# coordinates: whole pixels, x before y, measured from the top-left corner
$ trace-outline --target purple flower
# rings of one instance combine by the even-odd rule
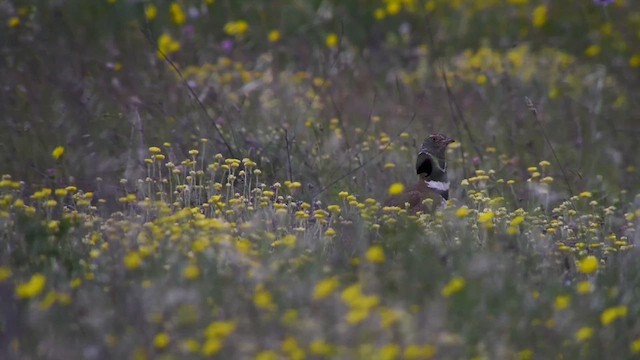
[[[603,6],[607,6],[615,2],[615,0],[593,0],[593,3],[596,5]]]
[[[233,40],[229,39],[225,39],[221,44],[222,49],[225,53],[229,53],[233,50],[234,46],[234,44]]]

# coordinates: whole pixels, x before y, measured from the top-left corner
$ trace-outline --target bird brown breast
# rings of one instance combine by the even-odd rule
[[[428,188],[425,182],[421,180],[412,187],[401,194],[395,195],[390,197],[384,202],[384,206],[396,206],[405,209],[406,203],[410,204],[406,208],[408,211],[414,213],[422,210],[424,213],[433,212],[437,206],[441,204],[443,200],[442,196],[434,191]],[[423,205],[423,201],[429,198],[433,200],[432,206]]]

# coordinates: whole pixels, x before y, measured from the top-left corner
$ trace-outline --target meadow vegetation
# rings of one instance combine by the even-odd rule
[[[640,3],[635,1],[427,0],[285,0],[263,1],[10,0],[0,4],[0,92],[0,311],[0,359],[37,359],[493,359],[640,358],[640,174],[637,154],[640,150]],[[452,198],[434,213],[413,213],[401,207],[383,207],[385,197],[416,181],[414,156],[424,137],[437,131],[457,139],[447,150]]]

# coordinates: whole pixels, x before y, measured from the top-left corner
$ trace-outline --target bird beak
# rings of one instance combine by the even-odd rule
[[[450,138],[449,137],[446,141],[446,145],[450,144],[451,143],[455,142],[455,140]]]

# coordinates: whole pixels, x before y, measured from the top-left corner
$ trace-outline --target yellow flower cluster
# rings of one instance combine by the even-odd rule
[[[313,300],[321,300],[326,298],[333,294],[339,287],[340,284],[338,278],[334,276],[334,277],[327,278],[320,281],[315,285],[312,296]]]
[[[341,297],[342,301],[349,306],[349,311],[347,314],[346,319],[347,323],[353,325],[358,324],[367,319],[370,315],[371,310],[379,304],[379,298],[374,295],[365,295],[362,291],[362,284],[356,283],[343,290]]]
[[[624,305],[619,305],[621,306],[617,306],[605,309],[601,314],[600,318],[602,325],[607,326],[614,322],[617,319],[622,318],[627,316],[628,312],[628,308]]]
[[[46,277],[39,273],[38,273],[31,276],[30,280],[28,282],[19,284],[16,286],[15,293],[18,298],[24,299],[28,299],[33,298],[39,295],[43,290],[45,286],[46,282]]]
[[[216,355],[222,348],[226,339],[234,332],[237,326],[236,321],[215,321],[210,324],[207,327],[204,331],[204,342],[202,345],[201,352],[203,356],[210,357]]]
[[[224,32],[228,35],[234,36],[240,38],[246,34],[249,29],[249,25],[246,21],[242,20],[233,21],[229,22],[224,25]]]
[[[385,257],[384,249],[379,245],[372,245],[367,251],[365,255],[366,259],[370,262],[374,264],[379,264],[384,263],[386,258]]]
[[[262,284],[261,284],[256,287],[253,299],[254,304],[257,308],[268,311],[272,311],[276,309],[276,305],[273,302],[273,298],[271,292],[266,289]]]
[[[455,276],[457,277],[454,277],[443,287],[441,291],[441,295],[445,297],[449,297],[463,290],[466,284],[466,283],[465,279],[459,276]]]
[[[170,5],[169,11],[171,18],[171,19],[175,24],[179,26],[183,25],[186,21],[186,16],[179,3],[175,2]]]
[[[160,58],[164,58],[164,56],[167,56],[177,52],[180,50],[181,46],[179,42],[171,37],[172,36],[166,33],[163,33],[158,39],[158,49],[157,56]]]

